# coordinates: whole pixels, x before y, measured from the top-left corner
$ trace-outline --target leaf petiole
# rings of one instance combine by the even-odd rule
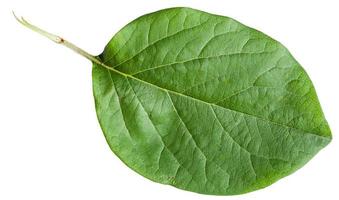
[[[98,64],[102,64],[102,62],[92,55],[82,49],[78,47],[72,43],[59,36],[48,32],[30,23],[22,17],[17,17],[13,10],[13,14],[17,21],[24,26],[42,35],[55,42],[56,43],[61,44],[69,48],[88,59]]]

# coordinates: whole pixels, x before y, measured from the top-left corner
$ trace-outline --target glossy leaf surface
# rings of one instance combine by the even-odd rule
[[[307,74],[285,47],[273,39],[228,17],[219,16],[188,8],[172,8],[145,15],[128,24],[113,37],[99,57],[106,67],[94,63],[93,72],[93,87],[98,118],[110,148],[125,164],[140,174],[154,181],[194,192],[209,194],[228,195],[246,193],[269,185],[301,167],[331,141],[331,132],[322,112],[315,90]]]

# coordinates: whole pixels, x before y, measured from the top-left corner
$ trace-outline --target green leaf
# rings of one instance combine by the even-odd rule
[[[29,23],[22,18],[16,18],[21,24],[47,37],[57,43],[67,46],[93,62],[93,89],[97,114],[100,124],[110,148],[129,167],[147,178],[160,183],[172,185],[182,189],[205,194],[228,195],[245,193],[265,187],[290,174],[302,166],[331,141],[331,132],[322,112],[316,93],[311,81],[306,73],[285,47],[273,39],[228,17],[219,16],[188,8],[172,8],[145,15],[135,20],[126,26],[113,37],[101,55],[95,57],[62,38],[47,32]]]
[[[93,85],[97,114],[101,127],[112,150],[126,165],[147,178],[157,182],[200,193],[224,195],[240,194],[262,188],[291,173],[303,165],[331,141],[331,133],[320,107],[313,85],[305,72],[284,46],[271,38],[230,18],[211,14],[188,8],[172,8],[145,15],[128,24],[113,37],[99,57],[108,68],[95,63],[93,67]]]

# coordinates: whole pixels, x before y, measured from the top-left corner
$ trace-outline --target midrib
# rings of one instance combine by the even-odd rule
[[[326,140],[330,140],[330,138],[323,136],[319,135],[316,133],[308,132],[304,130],[283,124],[267,119],[241,111],[230,108],[224,107],[217,104],[212,103],[203,101],[203,100],[184,94],[165,88],[160,87],[151,83],[133,76],[134,75],[127,74],[123,72],[117,70],[101,62],[94,62],[97,64],[111,71],[127,78],[133,79],[144,84],[149,85],[163,91],[171,93],[182,97],[191,99],[192,100],[197,101],[201,103],[218,107],[233,112],[238,113],[254,118],[270,123],[276,125],[284,127],[290,129],[300,131],[307,134],[311,134]]]

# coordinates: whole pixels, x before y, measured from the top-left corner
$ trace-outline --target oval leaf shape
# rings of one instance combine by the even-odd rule
[[[97,114],[100,124],[110,148],[127,166],[149,179],[160,183],[172,185],[178,188],[204,194],[229,195],[245,193],[265,187],[300,168],[331,140],[331,132],[322,112],[315,90],[308,76],[303,69],[283,45],[264,34],[227,17],[215,15],[188,8],[172,8],[145,15],[135,20],[126,26],[113,37],[99,57],[106,67],[94,63],[93,72],[93,87]]]

